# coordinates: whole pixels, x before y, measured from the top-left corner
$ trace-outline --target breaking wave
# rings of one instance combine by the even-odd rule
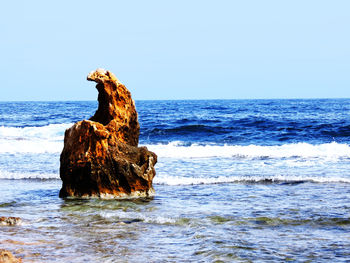
[[[62,150],[63,146],[64,131],[72,125],[70,122],[66,124],[52,124],[44,126],[38,127],[20,127],[22,128],[14,127],[0,127],[0,153],[58,153]]]
[[[165,144],[153,144],[147,145],[149,149],[155,152],[159,157],[172,158],[233,158],[307,158],[350,158],[350,146],[347,144],[336,143],[336,142],[320,144],[300,143],[269,146],[255,145],[224,145],[208,144],[204,145],[196,144],[187,144],[176,141]],[[12,127],[0,127],[0,153],[60,153],[63,146],[64,131],[72,125],[72,123],[66,123],[64,124],[52,124],[40,127],[24,127],[20,128]]]
[[[157,175],[153,181],[154,185],[166,185],[170,186],[191,185],[209,185],[216,184],[239,183],[243,183],[280,184],[286,183],[287,184],[294,184],[310,182],[311,183],[343,183],[350,184],[350,177],[340,177],[306,176],[285,175],[263,176],[234,176],[202,177],[172,176],[173,175]],[[59,173],[18,173],[8,172],[0,170],[0,179],[39,179],[43,180],[54,179],[60,179]]]
[[[118,211],[106,213],[103,212],[99,214],[104,218],[115,221],[115,222],[123,224],[129,224],[135,222],[140,222],[156,224],[176,224],[180,222],[180,220],[178,219],[173,218],[165,216],[149,216],[135,212],[126,212],[118,210]]]
[[[146,146],[160,157],[169,158],[269,158],[323,158],[325,159],[350,158],[350,145],[334,142],[321,144],[299,143],[294,143],[270,146],[254,145],[242,145],[192,144],[176,141],[166,144],[150,144]],[[60,153],[63,146],[64,130],[72,126],[72,122],[62,124],[51,124],[46,126],[36,127],[24,127],[20,128],[12,127],[0,127],[0,153]]]
[[[148,149],[158,154],[157,175],[154,179],[154,183],[160,185],[186,185],[213,184],[245,182],[250,183],[284,183],[305,182],[328,183],[350,183],[350,177],[343,172],[348,170],[350,156],[350,144],[333,142],[320,144],[313,144],[304,142],[296,143],[288,143],[280,145],[256,145],[200,144],[176,141],[165,144],[147,144]],[[53,124],[37,127],[0,127],[0,179],[59,179],[59,155],[63,147],[64,131],[72,125],[72,123],[64,123],[62,124]],[[184,166],[183,171],[176,171],[178,164],[184,160],[189,161],[193,160],[203,168],[204,177],[190,177],[189,174],[196,175],[195,166]],[[225,174],[214,174],[213,169],[220,164],[221,170],[229,171]],[[275,175],[285,173],[291,166],[294,171],[291,175]],[[261,177],[252,172],[256,166],[261,171]],[[328,178],[322,172],[322,168],[327,168]],[[320,175],[314,176],[317,171]],[[16,164],[18,168],[12,169]],[[36,165],[32,168],[29,164]],[[172,175],[169,171],[175,171]],[[17,163],[12,162],[17,159]],[[250,166],[254,167],[249,170]]]
[[[51,173],[25,172],[11,172],[0,170],[0,179],[8,179],[12,180],[17,179],[40,179],[44,180],[51,179],[60,179],[58,172],[56,173]]]
[[[293,184],[309,182],[314,183],[350,183],[350,178],[340,177],[336,177],[300,176],[289,176],[278,175],[274,176],[235,176],[203,177],[188,177],[176,176],[154,177],[154,184],[165,185],[170,185],[174,186],[179,185],[191,185],[214,184],[237,183],[282,183]]]
[[[159,157],[176,158],[213,158],[217,157],[224,158],[230,158],[234,157],[241,158],[333,158],[350,158],[350,146],[347,144],[340,144],[335,142],[315,145],[307,143],[286,144],[277,146],[271,146],[249,145],[245,146],[237,145],[225,145],[221,146],[217,145],[199,145],[193,144],[189,146],[185,146],[180,142],[174,142],[164,145],[148,145],[148,148],[156,153]]]

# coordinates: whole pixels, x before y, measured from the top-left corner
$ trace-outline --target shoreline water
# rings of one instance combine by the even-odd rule
[[[350,225],[349,217],[340,216],[343,209],[347,209],[343,201],[349,198],[349,186],[345,184],[300,183],[296,184],[255,183],[225,184],[212,185],[210,189],[205,185],[171,186],[156,185],[156,196],[152,199],[127,200],[119,201],[95,199],[58,199],[59,180],[48,180],[40,182],[40,188],[36,180],[18,180],[17,185],[22,191],[12,192],[11,188],[18,188],[9,179],[4,185],[13,196],[8,196],[9,200],[17,200],[1,205],[2,212],[17,210],[17,214],[23,218],[23,225],[2,229],[2,237],[6,231],[10,238],[2,241],[2,245],[25,259],[37,262],[54,262],[56,253],[63,259],[79,262],[104,259],[108,262],[123,262],[127,261],[140,262],[145,259],[155,262],[167,261],[206,260],[240,261],[257,259],[277,261],[282,260],[326,260],[334,257],[337,253],[344,258],[349,255],[346,249],[346,238]],[[318,246],[333,247],[333,250],[326,250],[320,254],[315,253]],[[303,199],[310,199],[323,202],[305,203],[301,208],[298,202]],[[31,191],[38,187],[42,193],[34,198]],[[227,195],[216,195],[223,192]],[[333,209],[330,215],[329,206]],[[115,254],[122,257],[116,259]],[[176,253],[180,248],[182,253]],[[304,248],[306,241],[308,248]]]

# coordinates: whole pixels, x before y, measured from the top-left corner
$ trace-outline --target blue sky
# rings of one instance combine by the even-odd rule
[[[100,1],[3,1],[1,5],[0,26],[0,65],[1,69],[0,100],[96,100],[97,94],[93,83],[86,81],[87,73],[99,67],[111,70],[131,91],[134,99],[216,99],[285,98],[350,98],[350,1],[344,0],[324,1],[320,0],[272,1],[251,0],[239,1]]]

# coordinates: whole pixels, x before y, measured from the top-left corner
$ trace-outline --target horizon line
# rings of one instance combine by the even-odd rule
[[[304,97],[306,98],[227,98],[223,98],[197,99],[185,99],[187,98],[179,99],[134,99],[134,101],[204,101],[233,100],[284,100],[337,100],[350,99],[350,97],[320,97],[310,98]],[[0,100],[0,103],[9,102],[91,102],[95,101],[98,102],[98,99],[94,100],[86,100],[82,99],[84,100]]]

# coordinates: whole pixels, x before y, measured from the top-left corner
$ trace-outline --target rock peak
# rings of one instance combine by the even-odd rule
[[[109,81],[110,82],[115,82],[116,84],[120,84],[120,82],[113,73],[107,70],[100,68],[99,68],[94,71],[92,71],[88,74],[87,79],[87,80],[92,81],[94,81],[98,83],[104,83]]]
[[[88,80],[97,82],[96,88],[99,92],[98,97],[99,106],[94,116],[89,119],[107,126],[107,130],[113,130],[117,132],[120,140],[130,145],[137,146],[139,138],[139,128],[138,117],[134,101],[132,100],[130,91],[120,82],[112,72],[100,68],[89,73],[87,77]]]

